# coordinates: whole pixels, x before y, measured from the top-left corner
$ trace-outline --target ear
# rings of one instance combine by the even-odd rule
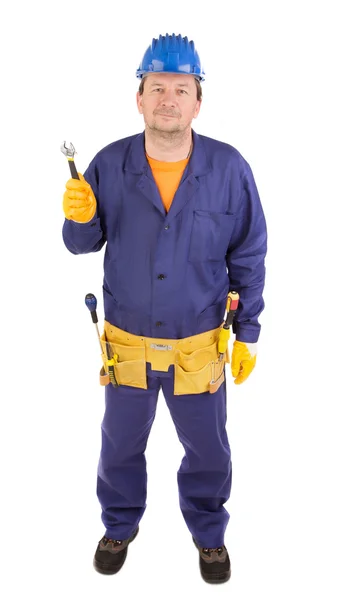
[[[137,91],[136,98],[138,110],[140,114],[143,114],[143,110],[142,95],[140,95],[139,91]]]

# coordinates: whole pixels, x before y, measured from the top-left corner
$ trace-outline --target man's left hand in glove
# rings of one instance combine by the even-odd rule
[[[257,347],[257,343],[246,343],[239,341],[235,340],[233,346],[232,356],[231,361],[231,368],[233,377],[235,378],[234,383],[236,384],[240,384],[246,380],[251,373],[255,366],[256,362]]]

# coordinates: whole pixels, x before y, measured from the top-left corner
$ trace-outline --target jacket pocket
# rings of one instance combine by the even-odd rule
[[[234,227],[236,216],[220,213],[201,210],[195,210],[194,213],[192,230],[188,258],[190,262],[214,260],[213,261],[224,261]]]
[[[104,351],[103,356],[106,367],[106,363],[108,352],[112,358],[117,353],[117,361],[114,367],[114,371],[116,380],[119,385],[125,385],[145,389],[147,389],[146,362],[145,357],[145,346],[129,346],[113,342],[108,342],[103,334],[101,338],[102,347]]]
[[[106,294],[113,302],[116,306],[118,306],[118,302],[117,300],[110,290],[104,285],[102,285],[103,295]]]

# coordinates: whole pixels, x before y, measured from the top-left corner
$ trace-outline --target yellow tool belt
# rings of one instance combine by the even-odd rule
[[[108,321],[104,321],[104,333],[101,337],[103,366],[100,373],[100,385],[107,385],[109,381],[107,362],[107,355],[113,356],[117,354],[117,361],[114,365],[115,378],[118,384],[147,389],[146,362],[150,363],[152,370],[168,372],[170,365],[174,365],[174,395],[195,394],[206,392],[214,393],[224,381],[224,371],[225,363],[230,361],[227,347],[223,359],[219,361],[218,342],[219,335],[223,323],[216,329],[207,331],[187,338],[171,339],[147,337],[134,335],[111,325]],[[226,333],[229,340],[230,334],[230,328]],[[109,343],[108,354],[106,348]]]

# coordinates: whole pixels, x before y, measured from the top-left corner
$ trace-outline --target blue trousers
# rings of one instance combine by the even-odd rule
[[[101,518],[106,530],[104,535],[113,539],[125,539],[131,536],[141,519],[146,507],[147,477],[145,451],[149,434],[155,417],[158,395],[161,387],[179,438],[185,452],[177,474],[180,509],[187,526],[199,545],[203,547],[216,547],[224,544],[224,535],[229,519],[229,514],[223,506],[230,496],[232,473],[231,455],[226,430],[226,382],[222,384],[216,393],[207,393],[173,396],[173,367],[166,373],[152,370],[147,362],[147,390],[122,385],[116,388],[110,384],[105,387],[105,412],[101,427],[102,435],[102,444],[97,473],[97,495],[102,509]]]

